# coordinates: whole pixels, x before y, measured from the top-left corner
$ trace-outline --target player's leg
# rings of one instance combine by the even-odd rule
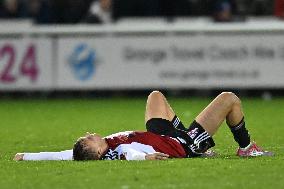
[[[233,129],[230,130],[235,130],[237,128],[234,132],[232,131],[234,136],[238,143],[242,146],[248,146],[250,143],[250,138],[248,132],[245,128],[242,109],[241,108],[241,102],[237,96],[230,92],[223,92],[214,99],[196,118],[189,128],[188,136],[191,138],[193,142],[190,146],[191,151],[193,152],[192,156],[196,155],[201,154],[207,150],[215,145],[214,141],[213,141],[212,137],[216,132],[224,120],[226,119],[227,124]]]
[[[238,125],[242,120],[244,116],[242,111],[241,102],[239,98],[233,93],[229,92],[223,92],[214,99],[196,118],[195,120],[208,132],[210,136],[213,136],[216,132],[225,119],[229,127],[234,127]]]
[[[245,129],[244,115],[242,111],[241,102],[239,98],[233,93],[229,92],[223,92],[214,99],[196,118],[196,122],[200,124],[209,134],[210,136],[214,135],[222,123],[226,119],[227,124],[230,128],[237,143],[243,148],[250,144],[250,137],[248,132],[246,128]]]
[[[228,126],[229,126],[236,142],[238,143],[240,147],[238,150],[237,155],[242,156],[270,156],[274,154],[268,151],[264,151],[255,144],[250,142],[250,136],[245,126],[244,115],[242,111],[241,101],[236,95],[230,92],[224,92],[219,95],[199,114],[196,118],[196,123],[204,128],[204,130],[208,132],[212,137],[225,119]]]
[[[178,129],[184,130],[186,131],[187,130],[179,119],[162,93],[158,91],[152,91],[148,97],[146,105],[145,116],[145,122],[148,130],[150,124],[154,127],[164,126],[164,127],[160,129],[166,129],[165,126],[171,127],[172,130],[174,127]]]
[[[166,99],[162,93],[158,91],[152,91],[148,97],[146,105],[145,118],[145,123],[149,120],[153,118],[160,118],[165,119],[170,121],[174,118],[175,114],[173,110],[170,106]]]

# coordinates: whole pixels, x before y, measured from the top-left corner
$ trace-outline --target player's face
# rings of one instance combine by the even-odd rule
[[[85,144],[91,149],[92,149],[92,151],[96,153],[98,157],[95,159],[100,159],[101,155],[102,157],[103,151],[103,147],[104,141],[102,137],[98,134],[94,133],[92,134],[88,133],[84,136],[85,140]]]

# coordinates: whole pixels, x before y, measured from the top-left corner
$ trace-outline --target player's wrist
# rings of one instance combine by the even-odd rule
[[[145,155],[145,159],[148,160],[165,160],[169,158],[169,155],[167,154],[162,153],[158,152],[155,153],[149,154],[147,154]]]

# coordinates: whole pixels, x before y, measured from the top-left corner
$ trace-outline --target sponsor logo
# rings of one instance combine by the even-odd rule
[[[188,132],[189,137],[192,139],[196,138],[195,137],[198,133],[198,128],[196,128]]]
[[[75,77],[79,80],[83,81],[91,79],[94,74],[95,74],[96,66],[96,55],[95,50],[90,47],[86,44],[85,43],[81,43],[76,46],[71,54],[68,59],[68,63]]]

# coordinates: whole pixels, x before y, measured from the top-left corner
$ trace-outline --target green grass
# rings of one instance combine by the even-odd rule
[[[244,99],[243,103],[247,125],[253,139],[266,149],[276,152],[275,157],[241,158],[235,157],[236,144],[233,140],[229,130],[224,124],[214,138],[216,143],[215,150],[221,155],[212,159],[174,159],[163,161],[116,161],[68,162],[60,161],[46,162],[15,162],[11,160],[16,152],[28,151],[32,152],[45,151],[54,151],[70,149],[76,138],[82,135],[87,131],[93,131],[105,135],[124,130],[144,129],[144,115],[145,99],[132,99],[114,98],[116,99],[61,100],[0,100],[0,114],[1,118],[0,127],[0,189],[33,188],[37,189],[48,188],[68,188],[115,188],[119,189],[154,188],[166,189],[171,188],[207,188],[236,188],[255,189],[283,188],[284,184],[284,140],[283,136],[284,130],[284,99],[275,99],[271,101],[263,101],[259,99]],[[184,123],[189,124],[194,118],[208,103],[210,99],[192,99],[172,98],[168,100]]]

